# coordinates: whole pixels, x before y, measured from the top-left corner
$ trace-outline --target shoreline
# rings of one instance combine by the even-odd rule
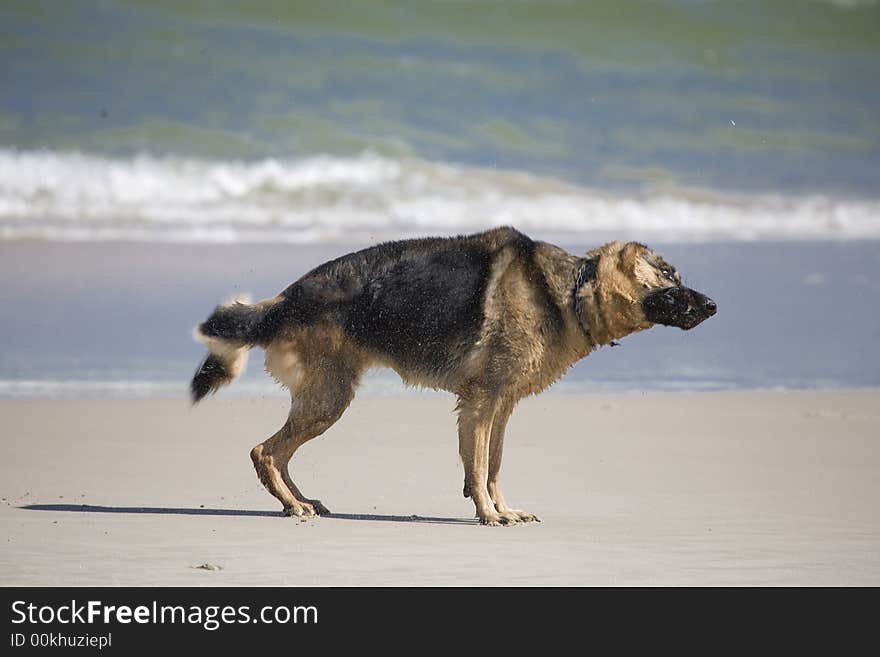
[[[188,381],[112,380],[0,380],[0,401],[46,401],[147,400],[164,401],[189,400]],[[603,383],[590,381],[562,380],[545,389],[540,395],[642,395],[647,394],[694,395],[720,393],[758,393],[821,392],[835,393],[880,391],[880,387],[871,385],[857,386],[786,386],[782,385],[727,387],[706,383],[694,385],[688,382],[671,381],[663,383],[653,382],[646,386],[638,387],[615,382]],[[361,383],[355,394],[361,398],[408,399],[454,397],[453,393],[444,390],[407,385],[390,373]],[[289,398],[289,392],[271,380],[263,381],[251,380],[237,381],[214,394],[217,399]]]

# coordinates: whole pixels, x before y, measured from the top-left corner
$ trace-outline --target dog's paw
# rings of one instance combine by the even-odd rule
[[[312,517],[317,515],[316,510],[312,504],[305,502],[303,502],[283,507],[283,515],[291,517]]]
[[[518,517],[520,522],[542,522],[540,518],[534,514],[523,510],[519,510],[511,509],[510,513],[514,514]]]
[[[482,515],[478,515],[481,524],[489,526],[507,526],[519,523],[520,521],[518,516],[509,512],[500,513],[496,512],[492,512]]]
[[[329,515],[332,513],[327,507],[322,504],[320,500],[311,499],[306,501],[312,506],[313,510],[316,515]]]

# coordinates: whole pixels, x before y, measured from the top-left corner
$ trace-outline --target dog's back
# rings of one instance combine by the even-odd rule
[[[531,254],[536,243],[516,230],[504,228],[474,235],[444,238],[422,238],[384,243],[334,259],[308,272],[274,298],[253,306],[238,301],[216,308],[213,314],[198,327],[196,335],[212,351],[195,376],[191,388],[194,402],[232,381],[242,368],[243,350],[254,346],[269,347],[277,336],[320,325],[336,327],[378,361],[415,375],[417,379],[439,381],[459,367],[470,346],[479,340],[484,314],[484,300],[494,258],[506,248],[523,255]]]

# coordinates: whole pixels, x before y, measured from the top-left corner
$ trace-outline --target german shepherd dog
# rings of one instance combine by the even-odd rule
[[[389,366],[410,384],[450,391],[457,396],[459,453],[464,466],[464,496],[472,498],[480,523],[496,526],[539,520],[534,514],[508,506],[499,484],[505,426],[518,399],[543,391],[578,360],[624,336],[660,324],[689,330],[717,312],[710,298],[683,285],[676,269],[641,243],[610,242],[579,257],[549,243],[534,240],[508,226],[466,236],[392,241],[337,258],[310,271],[275,297],[252,304],[237,300],[219,307],[194,333],[210,350],[190,383],[193,404],[230,382],[243,370],[249,349],[257,345],[265,349],[265,369],[292,394],[290,414],[280,430],[250,451],[260,482],[282,503],[286,515],[310,516],[330,513],[319,500],[307,498],[292,480],[287,466],[297,449],[335,424],[352,400],[361,374],[370,366]]]

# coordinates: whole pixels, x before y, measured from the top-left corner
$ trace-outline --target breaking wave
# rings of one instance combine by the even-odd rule
[[[279,241],[306,243],[366,239],[388,239],[413,235],[461,233],[507,224],[534,233],[575,236],[600,233],[617,237],[664,241],[880,238],[880,200],[838,199],[821,195],[794,197],[687,190],[661,191],[633,196],[618,196],[553,179],[519,172],[386,157],[369,153],[353,157],[316,156],[297,160],[222,161],[150,156],[115,158],[76,153],[0,149],[0,240],[32,238],[65,241],[99,241],[246,242]]]

